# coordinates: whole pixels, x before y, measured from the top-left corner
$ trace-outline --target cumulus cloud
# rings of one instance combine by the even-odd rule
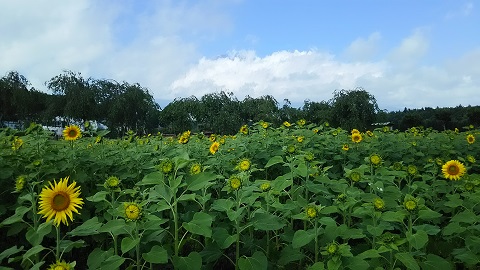
[[[419,62],[424,55],[428,52],[429,42],[425,34],[425,31],[420,29],[416,29],[413,34],[403,39],[399,46],[393,49],[390,55],[388,60],[393,63],[399,67],[410,68]]]
[[[367,39],[360,37],[353,41],[347,48],[344,53],[347,58],[356,61],[367,61],[371,59],[378,53],[379,42],[381,39],[381,34],[378,32],[373,32]]]

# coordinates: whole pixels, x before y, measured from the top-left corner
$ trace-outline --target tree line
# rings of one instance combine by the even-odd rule
[[[293,123],[301,119],[320,125],[327,122],[334,127],[339,127],[349,130],[354,128],[365,130],[373,128],[372,123],[378,122],[385,123],[389,122],[395,128],[403,130],[413,126],[431,127],[438,130],[451,129],[472,124],[480,125],[480,106],[471,107],[406,109],[402,111],[390,112],[379,109],[375,97],[362,88],[350,90],[335,90],[331,100],[318,102],[305,100],[303,106],[295,109],[286,98],[281,105],[271,94],[255,98],[247,96],[241,101],[231,93],[224,91],[206,94],[199,98],[194,96],[177,98],[163,108],[158,105],[148,89],[136,83],[121,82],[105,79],[84,78],[80,73],[67,70],[44,83],[52,94],[39,91],[31,86],[27,79],[13,70],[0,79],[0,124],[6,121],[21,121],[26,124],[33,122],[51,125],[58,117],[77,121],[96,120],[108,126],[111,136],[122,136],[129,130],[135,130],[139,135],[158,132],[176,134],[189,130],[196,132],[212,132],[218,134],[236,134],[241,125],[254,123],[263,120],[277,126],[286,121]]]

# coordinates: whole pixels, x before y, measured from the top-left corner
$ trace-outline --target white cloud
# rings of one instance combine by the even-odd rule
[[[465,17],[469,16],[474,8],[474,6],[473,2],[468,2],[464,4],[458,9],[453,11],[448,12],[445,16],[445,19],[451,19],[459,17]]]
[[[393,49],[388,58],[389,62],[393,63],[396,66],[410,69],[413,66],[419,63],[421,59],[428,51],[429,46],[429,42],[423,30],[419,29],[416,29],[413,34],[403,39],[400,45]]]
[[[363,38],[358,38],[351,43],[347,48],[344,53],[348,59],[356,61],[367,61],[373,58],[378,51],[379,42],[381,39],[381,34],[378,32],[373,32],[367,39]]]

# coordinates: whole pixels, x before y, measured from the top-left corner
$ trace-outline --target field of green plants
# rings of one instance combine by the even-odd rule
[[[300,121],[276,127],[262,121],[249,126],[242,126],[236,136],[194,134],[187,131],[175,137],[166,137],[159,134],[140,136],[131,131],[121,139],[107,139],[106,132],[98,133],[70,126],[66,128],[62,139],[56,140],[36,124],[23,131],[5,129],[0,132],[0,181],[2,188],[0,199],[0,269],[253,269],[479,269],[480,258],[480,167],[476,159],[480,158],[479,129],[472,126],[439,132],[430,129],[412,128],[404,132],[393,131],[386,127],[363,132],[333,128],[326,124],[318,126]]]

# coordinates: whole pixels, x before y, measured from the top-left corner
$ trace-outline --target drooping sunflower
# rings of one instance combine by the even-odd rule
[[[15,181],[15,192],[20,192],[24,189],[26,182],[26,177],[25,175],[21,175],[17,177]]]
[[[220,146],[219,142],[213,142],[210,147],[209,150],[212,155],[216,153],[219,149],[219,145]]]
[[[141,206],[134,202],[125,202],[123,206],[124,206],[124,215],[127,221],[134,221],[139,220],[142,214],[142,211]]]
[[[351,136],[352,141],[356,143],[358,143],[362,141],[362,135],[359,133],[353,133]]]
[[[374,135],[375,134],[371,131],[369,130],[368,129],[366,133],[369,137],[373,137]]]
[[[468,135],[467,135],[466,139],[468,143],[469,144],[473,144],[475,141],[475,136],[471,134],[470,134]]]
[[[23,144],[23,140],[17,136],[15,136],[13,141],[12,144],[12,150],[16,151],[16,150],[20,149],[20,148]]]
[[[77,186],[75,181],[68,185],[67,184],[70,177],[65,177],[57,183],[54,179],[54,185],[49,181],[49,187],[45,186],[40,193],[39,210],[41,210],[37,213],[43,215],[47,222],[54,218],[54,224],[58,227],[62,223],[68,225],[68,216],[72,222],[73,220],[73,216],[72,212],[79,213],[77,209],[81,209],[84,203],[82,198],[79,197],[80,193],[80,186]]]
[[[457,160],[451,160],[447,162],[442,166],[442,172],[445,178],[454,181],[458,181],[465,174],[466,170],[464,164]]]
[[[70,141],[74,141],[81,137],[81,131],[79,127],[75,125],[71,125],[66,127],[65,128],[63,131],[63,135],[65,140]]]
[[[73,269],[70,264],[62,260],[62,261],[57,260],[56,263],[50,265],[48,269],[49,270],[68,270]]]

